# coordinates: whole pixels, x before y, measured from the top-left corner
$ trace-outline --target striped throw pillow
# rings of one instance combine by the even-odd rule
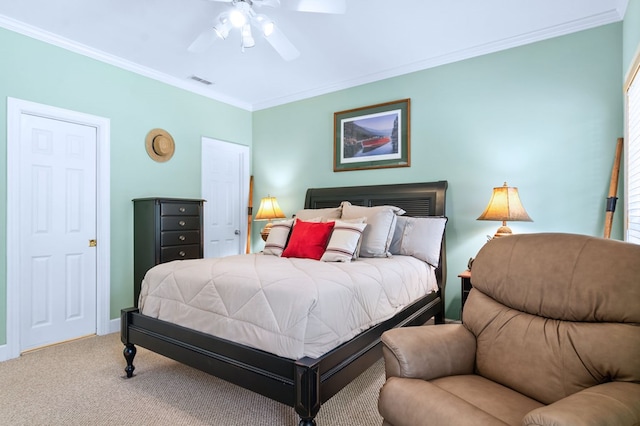
[[[292,219],[274,222],[267,238],[263,252],[265,254],[274,255],[280,257],[286,246],[292,226],[294,222],[293,218]]]
[[[363,232],[367,224],[365,223],[356,223],[348,221],[336,220],[331,236],[324,253],[320,260],[328,262],[349,262],[357,257],[357,252],[362,238]]]

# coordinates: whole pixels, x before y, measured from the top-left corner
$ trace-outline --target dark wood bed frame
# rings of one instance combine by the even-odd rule
[[[121,340],[125,346],[124,353],[127,365],[125,371],[128,378],[132,377],[134,370],[133,362],[138,345],[295,408],[300,417],[300,426],[316,425],[315,418],[321,405],[373,364],[381,357],[380,337],[383,332],[392,328],[422,324],[434,316],[436,323],[444,323],[444,299],[446,279],[446,257],[443,237],[440,266],[436,269],[439,291],[425,296],[411,304],[392,318],[369,329],[319,358],[288,359],[140,314],[137,308],[123,309],[121,315]],[[440,182],[310,189],[306,193],[305,208],[321,208],[338,206],[342,201],[349,201],[353,204],[366,206],[395,205],[405,210],[409,216],[444,216],[447,181]]]

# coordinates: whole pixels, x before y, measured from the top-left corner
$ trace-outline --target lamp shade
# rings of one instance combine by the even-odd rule
[[[261,199],[260,205],[257,213],[254,220],[269,220],[279,218],[284,218],[286,217],[282,211],[275,197],[268,196]]]
[[[516,187],[508,187],[506,181],[503,186],[493,188],[493,192],[490,200],[483,213],[479,216],[477,220],[487,220],[502,221],[503,225],[498,231],[495,236],[497,237],[513,233],[506,225],[506,221],[532,221],[522,204]]]
[[[257,213],[254,220],[267,220],[269,221],[261,231],[262,240],[266,241],[270,232],[272,226],[271,219],[282,218],[286,217],[282,211],[275,197],[268,196],[261,199],[260,205]]]

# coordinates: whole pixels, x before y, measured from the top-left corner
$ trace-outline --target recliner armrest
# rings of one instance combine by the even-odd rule
[[[572,425],[615,425],[619,426],[640,424],[640,384],[625,382],[610,382],[588,388],[546,406],[531,411],[524,417],[522,425],[529,426],[557,425],[561,424]]]
[[[450,375],[472,374],[474,369],[476,346],[476,337],[461,324],[444,324],[440,325],[421,326],[393,329],[383,333],[382,338],[386,377],[397,377],[416,378],[427,380]]]

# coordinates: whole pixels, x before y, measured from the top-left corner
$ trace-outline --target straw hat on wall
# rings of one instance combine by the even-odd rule
[[[146,150],[149,156],[154,160],[158,162],[166,162],[173,156],[175,149],[175,145],[173,137],[166,131],[162,129],[157,128],[150,130],[146,137]]]

